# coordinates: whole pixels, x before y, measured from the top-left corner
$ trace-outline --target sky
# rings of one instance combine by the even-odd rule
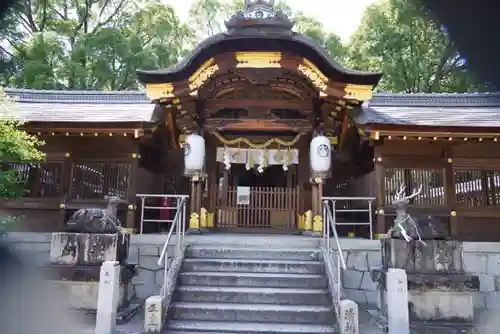
[[[286,3],[295,11],[301,11],[323,23],[325,29],[336,34],[341,38],[343,42],[348,42],[349,38],[356,30],[364,12],[367,6],[375,2],[375,0],[286,0]],[[188,17],[188,11],[191,5],[196,0],[162,0],[166,3],[172,5],[175,9],[181,20],[186,21]]]

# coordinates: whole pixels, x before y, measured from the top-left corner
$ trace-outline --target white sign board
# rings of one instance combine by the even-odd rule
[[[237,186],[237,205],[249,205],[250,203],[250,187]]]

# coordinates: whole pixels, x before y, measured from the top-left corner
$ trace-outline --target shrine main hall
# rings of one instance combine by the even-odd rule
[[[422,193],[409,204],[411,213],[430,215],[445,222],[455,240],[498,241],[500,210],[500,143],[500,95],[496,93],[482,94],[399,94],[373,93],[384,73],[366,73],[346,68],[330,57],[325,49],[312,39],[292,31],[293,24],[284,13],[273,9],[273,1],[247,0],[244,11],[235,14],[226,23],[227,31],[205,39],[174,67],[163,69],[137,71],[139,80],[145,88],[144,92],[48,91],[6,88],[6,95],[16,98],[15,111],[26,122],[23,128],[45,140],[46,161],[38,163],[3,162],[4,166],[18,171],[26,187],[26,197],[16,200],[2,199],[0,214],[23,216],[19,229],[48,232],[61,230],[69,216],[76,210],[87,207],[104,207],[111,197],[122,199],[119,214],[123,225],[137,233],[161,233],[168,230],[180,199],[187,198],[186,226],[192,233],[227,232],[307,234],[320,235],[323,231],[323,206],[326,201],[333,204],[340,234],[372,239],[387,232],[396,214],[391,201],[403,183],[408,193],[422,186]]]

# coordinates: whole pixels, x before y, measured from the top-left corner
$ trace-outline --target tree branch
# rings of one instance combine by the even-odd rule
[[[32,7],[32,3],[31,0],[26,0],[25,7],[25,12],[28,23],[32,30],[32,32],[38,32],[39,30],[37,26],[33,17]]]
[[[6,54],[10,57],[13,57],[13,54],[11,53],[6,49],[2,46],[0,44],[0,49]]]
[[[128,0],[121,0],[112,13],[112,14],[109,15],[107,19],[102,22],[98,23],[94,28],[92,32],[93,33],[94,33],[99,29],[107,24],[122,10],[125,5],[127,1]]]

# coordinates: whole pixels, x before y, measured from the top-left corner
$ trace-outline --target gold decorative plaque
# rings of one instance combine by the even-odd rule
[[[280,52],[236,52],[236,58],[238,62],[236,68],[281,68],[280,61],[282,57]]]
[[[213,75],[219,70],[218,64],[214,64],[215,61],[214,58],[211,58],[202,65],[189,79],[189,87],[191,91],[197,90],[200,87]]]
[[[372,92],[373,87],[370,85],[363,85],[347,84],[344,90],[346,94],[343,98],[348,99],[362,101],[366,101],[371,99],[373,95],[373,90]]]
[[[174,92],[174,87],[172,83],[162,83],[160,84],[147,84],[146,87],[146,92],[149,99],[154,100],[162,98],[170,98],[174,97],[173,90]]]
[[[328,79],[313,63],[308,60],[304,58],[302,63],[298,65],[297,70],[301,73],[311,81],[315,87],[324,92],[328,87],[327,83]]]

